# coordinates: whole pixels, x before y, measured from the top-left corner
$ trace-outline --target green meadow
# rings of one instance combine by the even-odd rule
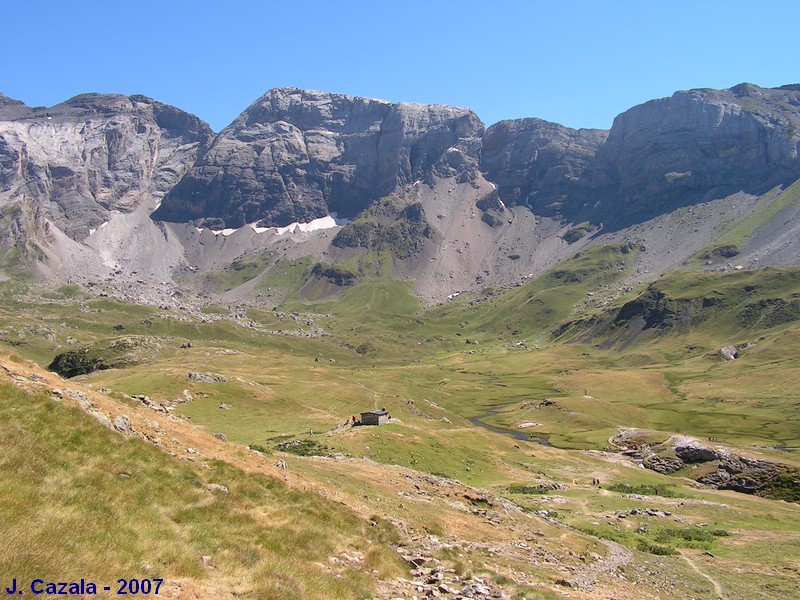
[[[639,250],[631,244],[588,250],[522,287],[465,294],[446,304],[426,310],[410,293],[408,284],[381,276],[367,276],[328,301],[326,292],[310,298],[291,290],[280,311],[250,309],[248,316],[258,327],[242,326],[220,305],[213,320],[98,297],[65,287],[42,295],[31,283],[0,283],[0,341],[16,353],[46,367],[56,354],[127,336],[145,336],[157,343],[158,354],[132,367],[94,371],[74,380],[98,390],[105,387],[124,404],[140,393],[165,403],[188,398],[173,410],[197,427],[286,460],[311,480],[332,483],[354,497],[378,495],[389,511],[407,511],[392,490],[373,491],[367,476],[347,473],[283,451],[278,445],[293,440],[328,455],[403,467],[494,491],[533,515],[544,511],[580,539],[613,541],[660,565],[657,570],[690,569],[684,558],[712,571],[730,597],[761,597],[797,591],[800,512],[794,504],[706,488],[685,477],[659,475],[605,450],[621,428],[639,428],[655,444],[677,433],[717,442],[797,467],[800,444],[800,357],[800,268],[728,273],[676,273],[603,306],[585,302],[592,292],[624,276]],[[86,428],[75,413],[37,397],[29,414],[18,411],[19,393],[4,387],[3,447],[20,447],[4,460],[5,482],[22,477],[15,466],[31,443],[40,448],[37,461],[27,466],[49,491],[33,517],[46,524],[69,505],[76,521],[100,506],[87,497],[65,497],[69,489],[87,489],[86,477],[111,498],[101,520],[73,543],[96,543],[106,518],[132,530],[138,517],[155,519],[151,530],[137,533],[96,576],[147,562],[155,572],[203,578],[195,559],[180,559],[213,551],[226,555],[225,573],[234,573],[237,560],[250,565],[250,590],[265,590],[260,597],[325,597],[321,589],[336,589],[337,597],[366,597],[372,588],[362,572],[334,583],[312,565],[337,549],[314,541],[327,528],[357,547],[372,540],[359,520],[334,505],[297,514],[310,534],[293,538],[293,525],[273,530],[254,516],[263,504],[308,503],[307,497],[273,482],[240,474],[234,465],[213,464],[207,473],[170,461],[156,466],[157,450],[117,439],[109,432],[57,436],[56,420],[79,432]],[[15,517],[5,523],[4,539],[18,539],[24,526],[23,508],[41,485],[6,486],[4,501]],[[394,420],[383,427],[338,427],[360,412],[386,406]],[[237,492],[223,500],[204,496],[203,482],[225,478]],[[277,560],[295,575],[274,590],[262,574]],[[324,334],[304,338],[287,314],[310,315]],[[33,559],[21,557],[3,563],[3,572],[24,572]],[[188,378],[190,371],[224,375],[225,382],[203,383]],[[669,511],[671,518],[616,513],[638,508]],[[40,419],[39,440],[20,442],[18,427],[32,431]],[[730,343],[740,350],[736,361],[724,361],[717,351]],[[641,490],[670,489],[672,495],[621,493],[625,485]],[[292,284],[291,272],[271,274],[268,285]],[[89,455],[99,468],[71,472],[68,465],[86,462]],[[142,472],[149,480],[117,479],[121,470]],[[146,496],[146,487],[162,490],[157,508]],[[424,524],[429,517],[422,509],[408,517]],[[448,528],[428,523],[434,535],[446,534]],[[202,533],[207,526],[218,532],[216,542]],[[715,567],[704,553],[720,558]],[[654,313],[663,319],[646,326]],[[237,518],[222,523],[231,509]],[[770,567],[762,579],[753,573]],[[181,531],[176,541],[166,531]],[[309,265],[293,267],[307,274]]]

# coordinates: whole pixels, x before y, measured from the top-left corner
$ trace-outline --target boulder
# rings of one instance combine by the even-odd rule
[[[668,457],[664,457],[656,455],[647,456],[643,461],[643,465],[647,468],[663,474],[669,474],[677,471],[685,467],[683,461],[678,458]]]
[[[229,380],[224,376],[216,373],[208,372],[189,372],[188,376],[192,381],[200,383],[225,383]]]
[[[119,415],[113,419],[114,428],[120,431],[128,431],[131,425],[129,417],[124,415]]]

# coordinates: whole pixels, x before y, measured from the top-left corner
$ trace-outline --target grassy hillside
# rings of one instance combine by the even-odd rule
[[[329,568],[329,557],[344,551],[361,551],[392,568],[392,551],[381,545],[380,532],[345,509],[314,494],[292,490],[270,477],[247,474],[223,462],[193,464],[178,460],[137,440],[127,440],[107,430],[78,410],[2,383],[0,387],[0,445],[4,450],[0,463],[0,503],[3,514],[0,527],[5,549],[0,554],[0,571],[26,583],[37,577],[47,581],[86,580],[114,584],[118,578],[162,578],[166,593],[185,586],[205,597],[215,587],[222,597],[271,598],[361,598],[373,589],[366,567]],[[209,489],[209,484],[225,485],[229,493]]]

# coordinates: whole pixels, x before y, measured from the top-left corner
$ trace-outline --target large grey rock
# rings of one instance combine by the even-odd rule
[[[700,443],[698,440],[689,440],[676,443],[674,450],[677,457],[686,463],[693,463],[714,461],[721,458],[721,453],[714,449]]]
[[[643,461],[644,467],[663,474],[669,474],[677,471],[685,467],[683,461],[678,458],[670,457],[663,457],[655,454],[645,458]]]
[[[224,376],[216,373],[208,372],[189,372],[188,376],[192,381],[200,383],[225,383],[229,380]]]
[[[195,222],[199,225],[236,228],[248,223],[258,222],[263,226],[282,226],[296,221],[305,222],[337,212],[342,216],[354,216],[373,201],[392,193],[397,186],[423,179],[449,153],[477,152],[477,145],[468,143],[483,134],[483,125],[472,111],[454,107],[387,102],[338,94],[286,88],[271,90],[252,105],[218,136],[210,148],[200,156],[195,166],[167,196],[152,218],[169,221]]]

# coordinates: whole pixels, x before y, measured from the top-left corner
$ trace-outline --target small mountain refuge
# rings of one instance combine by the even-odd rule
[[[388,424],[390,416],[386,408],[380,408],[382,409],[363,412],[361,414],[361,425],[383,425]]]

